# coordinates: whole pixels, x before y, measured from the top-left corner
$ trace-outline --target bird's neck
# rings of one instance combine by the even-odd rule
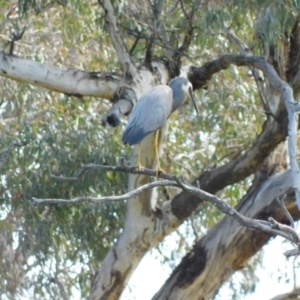
[[[185,93],[180,89],[179,89],[175,91],[173,89],[173,103],[172,112],[173,112],[179,108],[183,103],[186,97]]]

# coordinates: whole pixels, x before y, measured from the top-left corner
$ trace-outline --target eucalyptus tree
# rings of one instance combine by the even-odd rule
[[[47,297],[58,299],[81,296],[91,299],[118,299],[144,255],[164,242],[164,238],[181,227],[182,260],[153,299],[210,299],[235,272],[245,268],[250,258],[256,255],[274,235],[279,234],[297,243],[297,235],[292,229],[279,224],[291,224],[300,217],[295,198],[298,194],[298,171],[295,162],[296,117],[287,108],[296,107],[292,101],[298,99],[300,88],[299,70],[300,54],[299,16],[300,4],[296,1],[129,1],[100,0],[91,4],[74,1],[19,1],[18,5],[2,1],[0,69],[1,81],[1,153],[0,157],[1,179],[1,221],[0,225],[1,273],[0,290],[4,298]],[[151,183],[150,170],[138,173],[127,164],[136,165],[137,147],[131,150],[120,143],[126,119],[138,99],[153,86],[167,83],[178,75],[187,77],[193,85],[201,115],[196,115],[191,106],[184,106],[161,130],[159,145],[165,172],[176,175],[161,174],[160,178],[169,179],[167,187],[143,189],[141,193],[134,193],[139,187],[164,185],[158,182]],[[155,170],[154,134],[142,141],[141,165]],[[116,201],[127,190],[134,192],[128,201]],[[191,242],[191,226],[197,238]],[[103,202],[104,197],[110,195],[113,201]],[[277,199],[284,200],[285,205],[278,206]],[[250,219],[263,220],[255,224]]]

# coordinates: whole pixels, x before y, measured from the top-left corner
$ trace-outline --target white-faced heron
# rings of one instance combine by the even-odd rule
[[[156,131],[154,145],[156,153],[157,165],[157,174],[163,171],[160,166],[158,150],[158,144],[159,130],[174,111],[178,109],[185,101],[188,95],[191,97],[196,111],[198,114],[198,110],[192,92],[193,88],[191,83],[185,77],[176,77],[167,85],[159,85],[154,87],[146,93],[138,100],[131,113],[122,138],[123,143],[131,145],[139,144],[138,149],[138,166],[141,170],[142,167],[140,163],[140,153],[141,149],[140,144],[143,139],[149,134]]]

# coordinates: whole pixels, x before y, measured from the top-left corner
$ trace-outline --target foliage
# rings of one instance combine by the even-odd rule
[[[0,263],[0,272],[4,279],[0,283],[2,293],[12,296],[21,293],[59,298],[60,290],[52,285],[50,278],[59,277],[63,282],[69,294],[74,293],[74,287],[81,292],[82,297],[87,296],[91,276],[122,230],[125,212],[125,203],[87,204],[72,207],[56,206],[37,208],[31,206],[31,197],[48,198],[69,198],[87,194],[91,196],[120,194],[126,191],[127,175],[119,173],[88,173],[78,182],[60,182],[50,178],[50,172],[58,175],[73,176],[82,165],[89,163],[103,163],[115,165],[120,156],[130,159],[130,150],[120,145],[122,128],[110,131],[101,126],[101,114],[107,110],[107,101],[89,98],[79,99],[32,87],[26,84],[1,79],[0,96],[0,158],[13,140],[18,143],[1,169],[0,202],[0,231],[23,256],[24,282],[20,290],[18,280],[10,278],[14,266]],[[214,76],[207,89],[196,92],[202,113],[196,116],[191,105],[184,106],[170,121],[170,130],[163,159],[163,168],[171,173],[182,174],[190,181],[199,173],[224,163],[247,150],[260,130],[265,119],[255,82],[248,70],[233,67]],[[48,64],[91,71],[119,71],[117,59],[105,28],[105,22],[99,5],[87,4],[83,1],[56,1],[54,6],[47,1],[20,0],[17,8],[2,0],[0,4],[1,15],[5,16],[10,8],[11,14],[3,30],[0,41],[1,47],[8,52],[11,32],[16,32],[27,26],[24,38],[15,45],[14,54]],[[197,15],[196,33],[188,52],[184,54],[183,63],[200,65],[222,53],[237,51],[221,33],[224,26],[231,27],[256,54],[262,54],[266,44],[280,45],[287,38],[300,9],[299,1],[258,1],[230,1],[204,1]],[[153,34],[155,35],[153,50],[153,57],[163,57],[169,54],[168,49],[178,48],[182,43],[186,22],[182,7],[167,0],[160,17],[165,26],[165,32],[159,26],[156,33],[153,27],[153,11],[148,1],[113,1],[119,24],[127,46],[136,62],[145,59],[145,51]],[[203,232],[214,225],[222,216],[219,211],[206,206],[195,213],[193,222],[196,230]],[[249,187],[249,179],[223,190],[221,197],[229,199],[231,205],[235,205]],[[192,247],[193,239],[183,239],[182,254]],[[179,228],[178,235],[191,236],[191,227]],[[186,12],[191,8],[191,1],[183,1]],[[279,52],[274,56],[279,60]],[[169,194],[176,193],[170,189]]]

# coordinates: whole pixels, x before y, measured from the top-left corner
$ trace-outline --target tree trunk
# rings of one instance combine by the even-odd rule
[[[154,297],[155,300],[162,299],[211,299],[225,281],[228,280],[233,273],[243,268],[247,261],[261,249],[268,241],[272,236],[268,234],[242,227],[234,220],[230,217],[226,216],[204,237],[196,243],[193,249],[186,255],[160,290]],[[287,217],[274,199],[274,195],[281,195],[288,192],[290,188],[290,183],[292,179],[291,173],[289,170],[274,175],[268,179],[262,174],[259,175],[245,198],[237,205],[237,210],[244,215],[254,219],[267,220],[271,216],[279,222],[286,224],[288,223]],[[293,195],[290,193],[285,202],[287,208],[295,220],[300,219],[300,214]]]

